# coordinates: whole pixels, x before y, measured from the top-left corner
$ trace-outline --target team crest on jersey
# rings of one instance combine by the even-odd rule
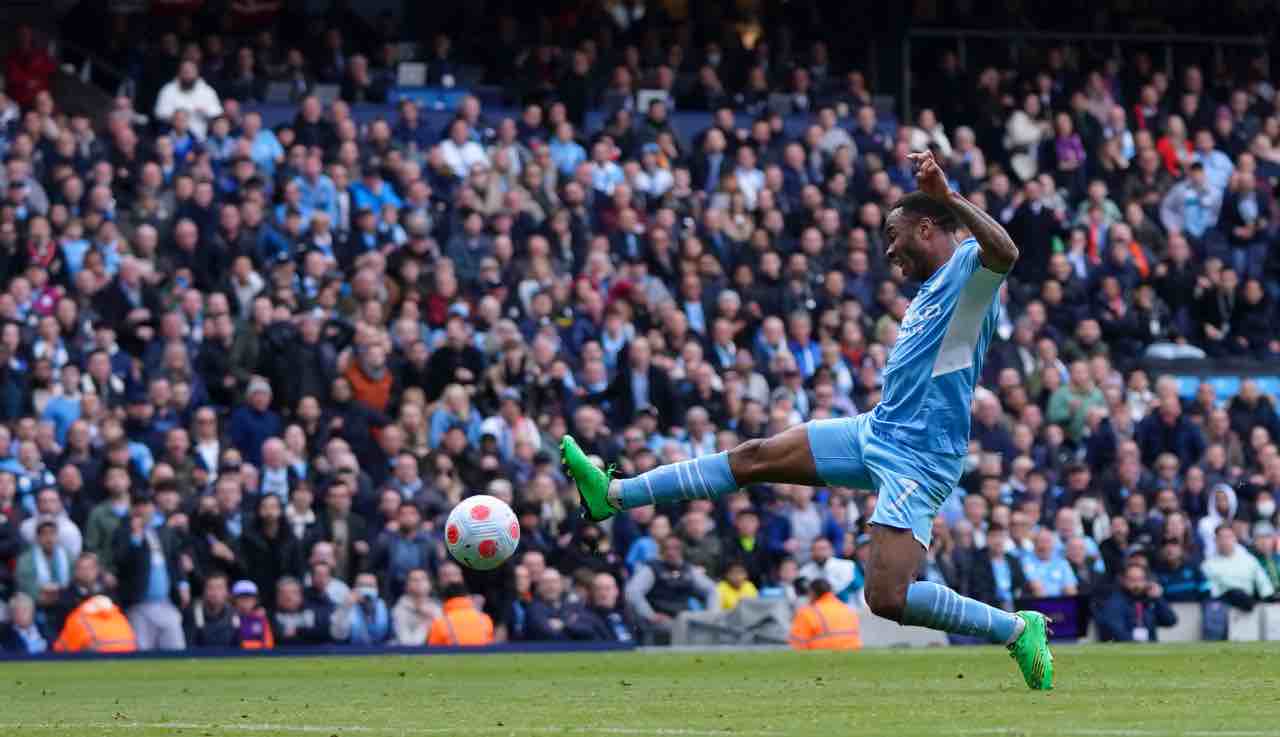
[[[907,311],[899,328],[899,338],[906,337],[914,334],[920,331],[926,322],[939,316],[943,310],[942,306],[936,303],[925,305],[916,311],[914,303]]]

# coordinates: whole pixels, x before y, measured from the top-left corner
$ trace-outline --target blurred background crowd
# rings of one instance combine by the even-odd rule
[[[866,490],[764,485],[720,501],[632,511],[602,525],[584,524],[556,453],[564,432],[625,475],[726,448],[807,420],[864,413],[877,403],[887,355],[915,288],[886,265],[881,227],[888,207],[916,185],[907,153],[932,148],[956,188],[1003,222],[1021,248],[973,409],[973,436],[962,483],[937,520],[924,576],[1001,607],[1033,597],[1082,597],[1108,640],[1152,636],[1173,600],[1250,608],[1280,588],[1276,503],[1280,488],[1278,412],[1280,106],[1265,45],[1167,55],[1140,44],[917,41],[906,91],[891,81],[908,27],[966,21],[924,2],[907,11],[822,2],[601,2],[420,4],[375,13],[351,3],[79,2],[58,26],[11,28],[0,98],[0,542],[0,648],[24,654],[110,642],[87,615],[114,610],[142,649],[527,640],[662,641],[680,611],[730,609],[745,597],[803,602],[811,582],[856,607],[866,571],[864,528],[877,499]],[[518,556],[492,575],[464,571],[442,552],[440,524],[454,502],[478,492],[510,501],[522,524]],[[1101,11],[1088,29],[1150,30],[1144,19]],[[1002,19],[1036,27],[1069,22],[1047,9]],[[1262,3],[1236,2],[1232,19],[1245,29]],[[1185,28],[1209,21],[1168,11]]]

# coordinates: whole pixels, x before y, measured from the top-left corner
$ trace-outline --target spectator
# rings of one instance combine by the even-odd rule
[[[1070,565],[1056,547],[1056,539],[1052,532],[1043,529],[1036,534],[1033,552],[1024,556],[1022,560],[1030,592],[1033,596],[1042,597],[1075,596],[1077,592],[1078,582]]]
[[[333,615],[333,632],[335,641],[365,646],[382,644],[391,635],[391,622],[387,607],[379,593],[377,577],[370,573],[360,573],[355,578],[355,583],[347,599],[338,606]]]
[[[267,439],[280,436],[284,430],[281,418],[269,408],[272,397],[272,391],[268,382],[260,377],[256,377],[248,383],[246,394],[246,402],[232,412],[229,429],[229,437],[236,447],[244,449],[245,461],[257,465],[261,463],[261,448]]]
[[[1209,585],[1200,566],[1187,559],[1185,547],[1176,537],[1166,537],[1161,543],[1154,565],[1155,574],[1167,600],[1171,602],[1182,602],[1203,601],[1209,594]]]
[[[431,595],[431,580],[426,570],[419,568],[411,569],[406,578],[404,593],[400,596],[391,612],[394,644],[405,646],[420,646],[426,644],[428,634],[435,620],[441,616],[440,604]]]
[[[618,608],[619,590],[617,582],[610,573],[597,573],[592,577],[588,601],[570,611],[566,623],[566,629],[571,639],[616,642],[631,642],[633,638],[631,627],[623,611]]]
[[[372,547],[369,565],[384,583],[387,600],[396,601],[400,599],[410,575],[416,570],[435,570],[438,564],[434,544],[428,531],[423,528],[421,512],[416,504],[407,501],[400,504],[396,513],[396,528],[382,531]]]
[[[798,650],[813,649],[844,650],[857,650],[862,648],[859,619],[854,610],[834,596],[829,583],[820,578],[810,584],[810,604],[797,610],[792,623],[790,637],[791,647]]]
[[[303,567],[302,556],[303,544],[294,536],[292,528],[285,522],[283,506],[279,497],[272,494],[264,494],[259,497],[253,520],[240,539],[238,560],[248,580],[254,583],[257,591],[275,591],[277,581],[284,577],[301,577]]]
[[[1119,586],[1108,596],[1099,609],[1097,616],[1099,639],[1103,641],[1132,642],[1154,642],[1158,640],[1158,627],[1173,627],[1177,622],[1177,616],[1164,597],[1164,593],[1160,584],[1149,580],[1146,567],[1138,563],[1129,563],[1125,568]]]
[[[811,582],[820,578],[826,581],[838,599],[846,603],[851,603],[853,597],[861,587],[862,581],[854,561],[834,556],[834,547],[829,539],[820,536],[812,541],[810,561],[800,568],[800,575]]]
[[[661,543],[661,558],[638,567],[626,586],[626,600],[644,628],[653,636],[669,638],[673,620],[682,612],[692,609],[717,609],[717,600],[714,582],[684,560],[684,544],[678,537],[668,536]]]
[[[60,591],[70,583],[72,558],[67,550],[57,542],[57,523],[54,519],[44,518],[37,523],[35,542],[28,545],[26,551],[18,558],[16,572],[18,590],[43,606],[48,606],[58,599]]]
[[[236,582],[231,591],[234,601],[235,612],[239,622],[237,641],[242,649],[251,650],[274,649],[274,637],[270,621],[264,609],[258,605],[258,589],[252,581],[242,580]]]
[[[335,606],[322,591],[310,586],[304,590],[298,579],[286,576],[276,581],[275,609],[270,618],[274,643],[283,646],[296,646],[326,644],[334,641],[333,622]]]
[[[204,648],[208,647],[229,648],[239,646],[239,624],[235,608],[230,601],[231,591],[227,576],[222,573],[216,573],[205,578],[203,593],[183,612],[185,640],[190,648]],[[245,589],[241,588],[239,593],[244,593]]]
[[[29,24],[19,24],[16,29],[15,43],[4,60],[5,93],[18,105],[25,109],[32,105],[40,93],[48,93],[51,89],[51,79],[57,68],[56,63],[46,50],[37,46],[33,29]]]
[[[1014,602],[1030,593],[1028,580],[1017,555],[1008,552],[1009,542],[1006,528],[994,523],[986,531],[986,547],[972,551],[970,560],[965,566],[965,590],[968,596],[993,606],[1012,611]]]
[[[215,118],[223,114],[223,108],[217,92],[200,77],[198,69],[194,61],[184,61],[179,64],[177,76],[161,88],[155,104],[155,117],[164,122],[170,122],[177,111],[185,111],[189,117],[190,129],[197,139],[203,140],[207,135],[209,123]]]
[[[1205,444],[1200,430],[1182,415],[1181,404],[1177,397],[1162,398],[1157,410],[1146,417],[1136,427],[1135,438],[1142,449],[1142,462],[1147,465],[1153,465],[1157,457],[1166,452],[1174,454],[1184,469],[1199,461],[1205,449]]]
[[[477,610],[464,585],[460,583],[451,583],[442,590],[443,603],[441,615],[432,622],[427,641],[428,646],[480,646],[492,644],[494,640],[494,625],[489,615]]]
[[[743,600],[757,598],[759,594],[757,588],[747,577],[747,571],[745,565],[739,561],[730,561],[726,567],[724,577],[717,585],[718,602],[722,610],[728,611],[733,609]]]
[[[554,569],[546,569],[536,583],[535,598],[528,609],[528,623],[525,630],[525,639],[539,641],[564,640],[570,638],[566,628],[566,621],[570,615],[569,606],[564,600],[562,575]]]
[[[1207,558],[1201,566],[1210,588],[1210,596],[1244,610],[1251,610],[1257,601],[1270,599],[1276,591],[1269,578],[1256,558],[1237,542],[1236,534],[1230,525],[1223,524],[1215,532],[1215,555]]]
[[[1051,395],[1046,418],[1049,422],[1064,424],[1069,435],[1074,439],[1078,440],[1083,437],[1089,412],[1094,408],[1104,406],[1105,402],[1102,392],[1095,384],[1089,370],[1089,364],[1084,361],[1074,361],[1070,367],[1070,379],[1068,384],[1059,388]]]
[[[29,595],[20,592],[13,595],[8,602],[9,621],[0,625],[0,652],[18,655],[40,655],[50,650],[51,646],[48,635],[36,620],[35,602]]]
[[[1280,539],[1277,535],[1275,528],[1267,522],[1262,522],[1255,525],[1253,532],[1254,540],[1254,553],[1272,585],[1273,590],[1280,591]]]
[[[113,535],[113,561],[117,569],[121,603],[126,606],[131,627],[136,636],[138,650],[183,650],[186,646],[179,603],[185,607],[190,601],[190,585],[178,564],[178,538],[173,526],[153,527],[155,509],[152,497],[140,492],[132,498],[128,519],[117,528]]]

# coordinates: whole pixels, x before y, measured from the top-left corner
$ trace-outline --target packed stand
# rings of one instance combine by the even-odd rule
[[[93,116],[63,113],[50,92],[52,67],[22,29],[6,64],[0,234],[0,588],[7,602],[0,642],[6,652],[167,648],[478,644],[496,640],[662,641],[681,611],[726,608],[756,596],[803,604],[808,584],[856,605],[867,568],[865,527],[877,498],[864,490],[765,485],[720,501],[633,510],[604,525],[584,524],[556,453],[564,432],[625,475],[733,446],[807,420],[867,412],[878,400],[888,351],[915,288],[887,268],[881,226],[888,207],[915,184],[907,152],[933,148],[957,188],[1005,223],[1021,248],[975,402],[966,476],[937,520],[924,576],[1001,607],[1032,597],[1090,596],[1104,638],[1153,637],[1173,600],[1251,607],[1280,587],[1275,507],[1280,488],[1280,416],[1254,381],[1223,399],[1207,384],[1186,400],[1174,379],[1144,371],[1143,356],[1275,360],[1280,279],[1275,183],[1280,174],[1280,101],[1261,66],[1213,76],[1186,65],[1171,80],[1145,56],[1084,61],[1062,46],[1023,68],[963,70],[950,52],[923,79],[913,120],[895,122],[876,109],[862,73],[836,66],[820,42],[787,56],[712,44],[655,60],[627,42],[608,49],[592,41],[515,57],[511,88],[528,103],[511,115],[492,114],[469,95],[444,129],[428,126],[414,104],[382,105],[363,123],[351,111],[383,100],[388,61],[347,52],[342,27],[327,28],[320,52],[191,32],[164,34],[138,93]],[[493,575],[465,571],[443,554],[440,522],[457,500],[483,491],[511,502],[522,524],[518,557]],[[269,129],[251,103],[262,84],[294,83],[297,115]],[[672,110],[706,110],[700,132],[686,140],[669,121]],[[325,105],[307,91],[317,80],[342,81],[342,98]],[[447,36],[427,59],[429,74],[451,73]],[[639,81],[671,92],[636,109]],[[588,108],[608,114],[602,130],[583,128]]]

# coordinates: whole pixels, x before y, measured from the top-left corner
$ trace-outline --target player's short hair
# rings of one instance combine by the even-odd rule
[[[950,210],[944,205],[923,192],[917,191],[905,195],[894,204],[890,211],[897,209],[902,209],[906,215],[915,220],[927,217],[936,225],[949,233],[954,232],[958,226],[958,222]]]

